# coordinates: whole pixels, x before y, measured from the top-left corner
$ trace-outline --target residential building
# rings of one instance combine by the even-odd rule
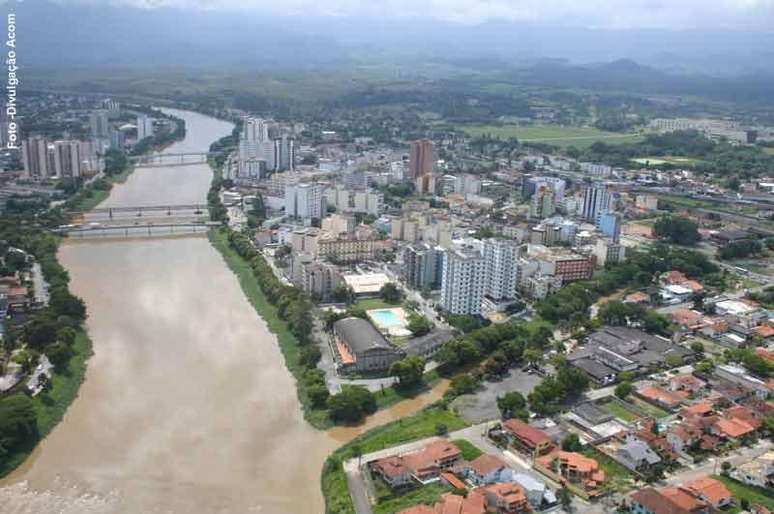
[[[710,478],[703,478],[685,483],[682,486],[696,498],[709,504],[716,509],[721,509],[730,506],[733,502],[733,496],[724,483],[718,480]]]
[[[620,242],[621,224],[622,223],[620,214],[609,212],[603,212],[598,216],[596,225],[598,229],[615,243]]]
[[[319,221],[325,217],[327,208],[324,185],[317,183],[296,183],[294,184],[288,184],[285,188],[285,213],[287,217],[300,219],[307,223],[315,219]]]
[[[625,443],[616,450],[616,459],[627,468],[634,471],[645,469],[662,461],[657,453],[653,451],[647,443],[639,439],[634,438]]]
[[[484,277],[484,294],[495,301],[515,299],[517,290],[517,266],[520,252],[518,244],[513,240],[489,238],[483,241]]]
[[[442,263],[443,253],[431,245],[426,243],[415,243],[407,246],[403,252],[403,258],[402,277],[408,287],[417,290],[429,290],[436,289],[441,284]]]
[[[533,457],[541,455],[546,453],[553,449],[553,443],[549,436],[544,432],[518,419],[507,419],[502,425],[504,431],[512,445],[528,453]]]
[[[50,177],[54,175],[54,171],[53,152],[49,151],[50,144],[46,138],[42,136],[32,136],[22,142],[22,159],[24,172],[23,174],[24,178],[31,179],[42,180]]]
[[[485,273],[485,262],[479,250],[471,247],[447,250],[444,253],[441,281],[441,296],[440,305],[448,314],[464,314],[479,315],[481,311],[481,303],[484,295]]]
[[[137,117],[136,121],[137,129],[137,142],[141,141],[146,138],[152,137],[154,132],[153,119],[146,114],[142,114]]]
[[[714,511],[708,503],[698,499],[684,489],[677,487],[668,487],[658,490],[651,487],[647,487],[637,491],[631,495],[631,510],[633,514],[710,514]]]
[[[337,321],[333,326],[334,341],[337,359],[343,369],[353,369],[358,372],[383,372],[388,370],[392,363],[404,357],[404,352],[387,341],[381,333],[368,321],[358,317],[350,317]]]
[[[422,139],[420,140],[412,141],[410,146],[409,169],[409,176],[413,179],[433,174],[435,170],[435,152],[434,143],[428,139]]]
[[[602,494],[600,489],[607,477],[605,473],[600,467],[598,462],[594,459],[575,452],[557,451],[534,459],[536,469],[567,484],[572,491],[588,499]]]
[[[549,185],[540,185],[530,199],[530,204],[529,217],[535,219],[543,219],[552,216],[556,213],[556,193]]]
[[[774,451],[770,451],[752,460],[737,466],[732,472],[732,476],[743,483],[757,487],[766,488],[774,488]]]
[[[81,142],[73,140],[61,140],[54,142],[54,175],[58,177],[80,177],[82,174],[82,168],[86,168],[86,164],[81,156]]]
[[[465,476],[471,482],[476,485],[492,484],[500,482],[510,481],[513,472],[505,462],[500,458],[490,454],[483,454],[472,461],[462,465]]]
[[[100,140],[110,139],[110,127],[108,117],[108,110],[97,110],[90,113],[89,119],[92,138]]]
[[[608,263],[617,263],[625,260],[626,251],[626,247],[619,243],[605,238],[601,238],[596,241],[593,251],[593,255],[595,256],[597,265],[603,267]]]
[[[487,505],[490,509],[498,513],[511,514],[530,512],[532,510],[524,490],[518,485],[514,483],[499,483],[488,485],[482,488],[483,495],[486,499]]]
[[[597,219],[602,213],[610,210],[611,201],[611,197],[606,187],[594,185],[586,188],[583,196],[582,217],[586,220],[596,225]]]

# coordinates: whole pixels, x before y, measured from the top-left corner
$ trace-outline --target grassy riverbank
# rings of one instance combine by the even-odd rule
[[[78,395],[80,386],[84,380],[87,369],[87,362],[92,354],[92,342],[84,331],[80,330],[77,334],[72,346],[73,354],[68,363],[66,369],[53,375],[49,389],[35,397],[32,401],[37,423],[37,433],[25,446],[13,451],[0,461],[0,478],[9,474],[25,460],[39,443],[48,435],[63,418],[68,408]]]
[[[313,409],[310,402],[302,388],[304,367],[300,365],[301,350],[298,342],[285,321],[279,318],[276,306],[269,303],[258,282],[248,262],[235,252],[229,243],[227,230],[219,229],[209,231],[209,239],[212,245],[220,252],[229,268],[237,277],[244,293],[257,312],[267,324],[270,331],[276,336],[287,367],[296,380],[299,400],[302,405],[305,417],[312,425],[319,429],[323,429],[333,426],[326,409]]]
[[[337,450],[326,460],[321,477],[321,485],[326,507],[326,514],[354,514],[355,510],[347,486],[346,476],[343,467],[343,462],[360,454],[365,454],[424,438],[437,435],[439,427],[443,426],[449,431],[460,430],[468,425],[463,419],[440,405],[435,405],[409,416],[372,429],[359,436]]]

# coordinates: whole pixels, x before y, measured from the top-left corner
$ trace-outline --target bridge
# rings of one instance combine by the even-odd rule
[[[198,152],[176,153],[154,153],[130,157],[130,161],[137,167],[160,167],[185,166],[195,164],[203,164],[207,163],[209,158],[225,154],[221,150],[214,152]]]
[[[54,230],[58,234],[70,237],[113,237],[117,236],[132,237],[161,236],[173,234],[179,234],[202,233],[221,225],[219,222],[204,221],[206,222],[193,222],[130,224],[114,224],[104,225],[100,224],[74,225],[66,225]]]
[[[72,213],[76,218],[94,220],[107,218],[109,220],[116,218],[124,218],[165,215],[168,216],[182,216],[187,217],[207,215],[208,211],[206,204],[184,204],[182,205],[129,206],[96,208],[86,212],[74,212]]]

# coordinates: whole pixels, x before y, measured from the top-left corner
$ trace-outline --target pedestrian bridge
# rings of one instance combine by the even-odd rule
[[[140,167],[161,167],[184,166],[196,164],[206,164],[209,158],[223,154],[224,152],[216,151],[218,152],[198,152],[176,153],[154,153],[130,157],[130,161],[134,164],[135,168]]]

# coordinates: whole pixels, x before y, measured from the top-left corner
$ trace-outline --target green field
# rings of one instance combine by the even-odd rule
[[[463,439],[457,439],[452,441],[453,444],[459,448],[462,453],[462,458],[468,461],[471,461],[477,458],[484,453],[477,447],[467,440]]]
[[[623,493],[633,488],[633,475],[628,469],[611,458],[591,447],[588,447],[581,452],[586,456],[593,458],[598,462],[601,469],[605,472],[606,478],[603,488],[612,491]]]
[[[774,512],[774,491],[767,490],[746,485],[729,477],[718,475],[714,475],[711,477],[724,483],[736,500],[736,504],[726,512],[734,513],[742,511],[739,505],[742,499],[747,499],[751,505],[761,505]]]
[[[603,405],[603,408],[615,416],[626,422],[631,422],[637,419],[638,417],[635,413],[614,401],[611,401]]]
[[[630,397],[628,401],[645,412],[650,416],[656,419],[659,419],[667,416],[670,414],[668,412],[662,409],[644,401],[634,397]]]
[[[398,494],[391,495],[381,500],[375,505],[373,510],[374,514],[392,514],[416,505],[422,504],[431,505],[439,501],[442,494],[451,491],[450,487],[441,482],[437,482],[428,485],[404,491]]]
[[[639,164],[655,166],[667,164],[682,166],[694,166],[702,162],[702,160],[694,158],[675,156],[662,156],[654,157],[650,156],[648,157],[644,157],[633,159],[631,160]]]
[[[567,147],[572,146],[579,148],[584,148],[598,141],[614,144],[637,142],[643,137],[638,134],[622,134],[604,131],[589,127],[536,126],[494,125],[463,125],[457,127],[473,137],[487,134],[504,139],[511,138],[516,138],[521,141],[526,142],[544,143]]]

